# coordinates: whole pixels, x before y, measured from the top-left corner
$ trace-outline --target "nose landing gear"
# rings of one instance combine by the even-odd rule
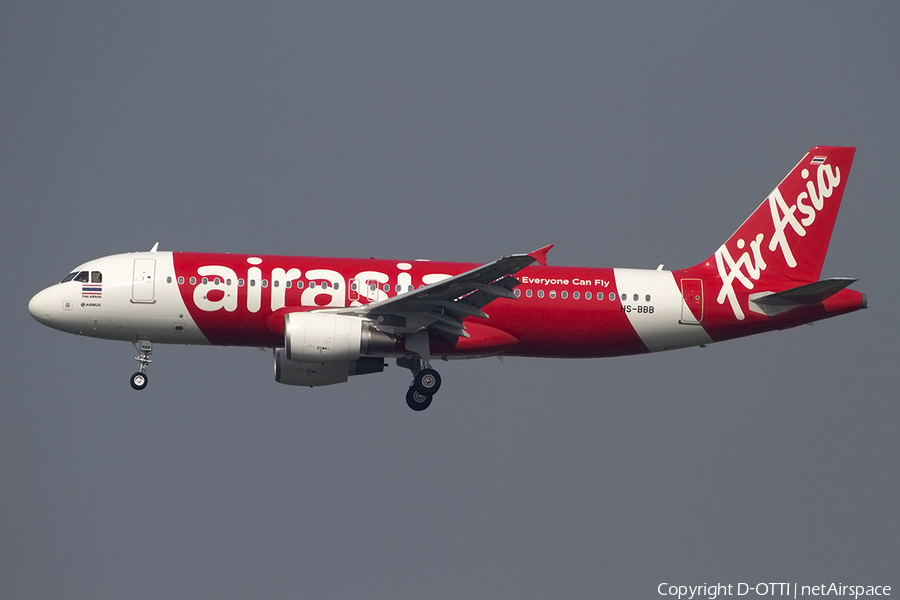
[[[141,340],[133,342],[134,347],[140,353],[135,359],[139,364],[139,371],[132,375],[130,382],[132,388],[139,391],[144,389],[148,383],[148,377],[146,373],[147,366],[151,363],[152,346],[152,342],[145,340]]]

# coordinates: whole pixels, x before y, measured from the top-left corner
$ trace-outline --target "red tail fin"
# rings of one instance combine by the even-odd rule
[[[734,287],[738,283],[748,290],[761,289],[758,284],[773,280],[783,283],[787,281],[806,283],[816,282],[819,278],[856,148],[817,146],[809,151],[806,155],[730,238],[706,261],[696,268],[715,265],[722,286],[717,300],[721,304],[728,300],[739,319],[744,317],[739,308]]]

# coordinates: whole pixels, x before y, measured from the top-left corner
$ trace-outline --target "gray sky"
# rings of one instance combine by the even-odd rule
[[[897,184],[899,10],[894,3],[578,2],[331,3],[7,2],[0,10],[0,240],[9,292],[0,319],[0,595],[4,598],[653,598],[658,584],[789,582],[900,585],[898,341]],[[859,146],[822,276],[857,276],[871,309],[811,326],[711,346],[643,357],[599,360],[492,359],[441,364],[444,386],[429,411],[414,414],[403,402],[409,372],[395,368],[325,389],[298,389],[274,383],[270,355],[253,349],[156,346],[148,389],[137,395],[127,384],[135,366],[131,344],[77,338],[40,326],[26,313],[27,298],[88,258],[160,245],[161,249],[482,261],[555,243],[551,264],[682,268],[709,257],[812,145]]]

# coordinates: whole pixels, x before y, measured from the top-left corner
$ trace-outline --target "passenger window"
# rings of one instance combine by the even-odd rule
[[[517,289],[514,290],[514,294],[518,299],[521,295],[521,290]]]
[[[385,292],[389,292],[390,288],[389,284],[384,284],[383,287],[383,291]]]
[[[544,296],[544,290],[538,290],[538,298],[543,298]]]
[[[214,279],[214,283],[217,287],[220,283],[221,279],[217,277],[215,278]]]
[[[232,281],[229,277],[227,280],[226,278],[226,285],[230,286],[232,285]]]
[[[401,284],[397,284],[395,290],[396,288],[396,292],[401,292],[402,288]]]
[[[551,290],[549,294],[549,296],[551,299],[555,299],[556,295],[556,291],[555,290]]]
[[[568,296],[567,291],[562,291],[561,293],[561,297],[562,299],[566,299]]]
[[[239,278],[238,281],[238,286],[240,287],[244,287],[244,284],[245,282],[243,278]]]
[[[252,279],[250,280],[249,281],[249,286],[251,287],[255,287],[256,285],[256,281]]]
[[[533,290],[529,289],[527,290],[526,291],[526,297],[531,298],[532,296],[532,291]]]
[[[305,284],[303,281],[298,281],[297,284],[298,289],[300,289],[304,288]]]
[[[648,303],[651,299],[651,297],[648,293],[645,297],[645,299]]]
[[[639,300],[639,296],[638,294],[634,294],[633,297],[633,301],[637,301]]]
[[[262,287],[264,288],[268,287],[268,281],[267,279],[263,279],[261,283]]]
[[[586,300],[590,300],[592,298],[592,294],[590,291],[586,291],[588,292],[585,292],[585,298]]]
[[[101,272],[97,271],[92,271],[91,274],[91,282],[94,283],[102,283],[102,276]]]
[[[285,283],[285,288],[291,288],[292,286],[292,282],[291,280],[287,280]]]
[[[609,294],[609,298],[612,302],[613,301],[616,299],[616,296],[614,292],[610,292]],[[602,294],[601,294],[597,296],[602,296]]]
[[[190,284],[192,285],[196,285],[196,277],[191,277],[190,280]]]
[[[179,276],[178,279],[178,284],[180,285],[184,284],[184,278],[183,276]]]
[[[171,284],[172,282],[173,281],[171,276],[168,276],[167,279],[167,283]]]
[[[336,290],[340,289],[340,284],[339,282],[335,282],[333,285],[334,289]]]
[[[89,281],[88,276],[88,272],[84,271],[85,272],[80,272],[76,275],[75,280],[75,281],[79,282],[88,283]]]
[[[580,297],[580,292],[576,291],[574,292],[573,293],[573,299],[579,299]]]
[[[273,280],[273,287],[277,288],[278,286],[279,288],[279,281],[277,280]]]
[[[208,279],[207,277],[203,277],[202,280],[202,284],[204,285],[208,284]]]

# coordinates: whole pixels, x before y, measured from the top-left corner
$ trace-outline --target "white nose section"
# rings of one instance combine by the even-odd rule
[[[48,324],[51,319],[51,307],[53,302],[52,298],[53,294],[49,288],[39,292],[32,297],[28,304],[28,310],[32,317],[44,324]]]

